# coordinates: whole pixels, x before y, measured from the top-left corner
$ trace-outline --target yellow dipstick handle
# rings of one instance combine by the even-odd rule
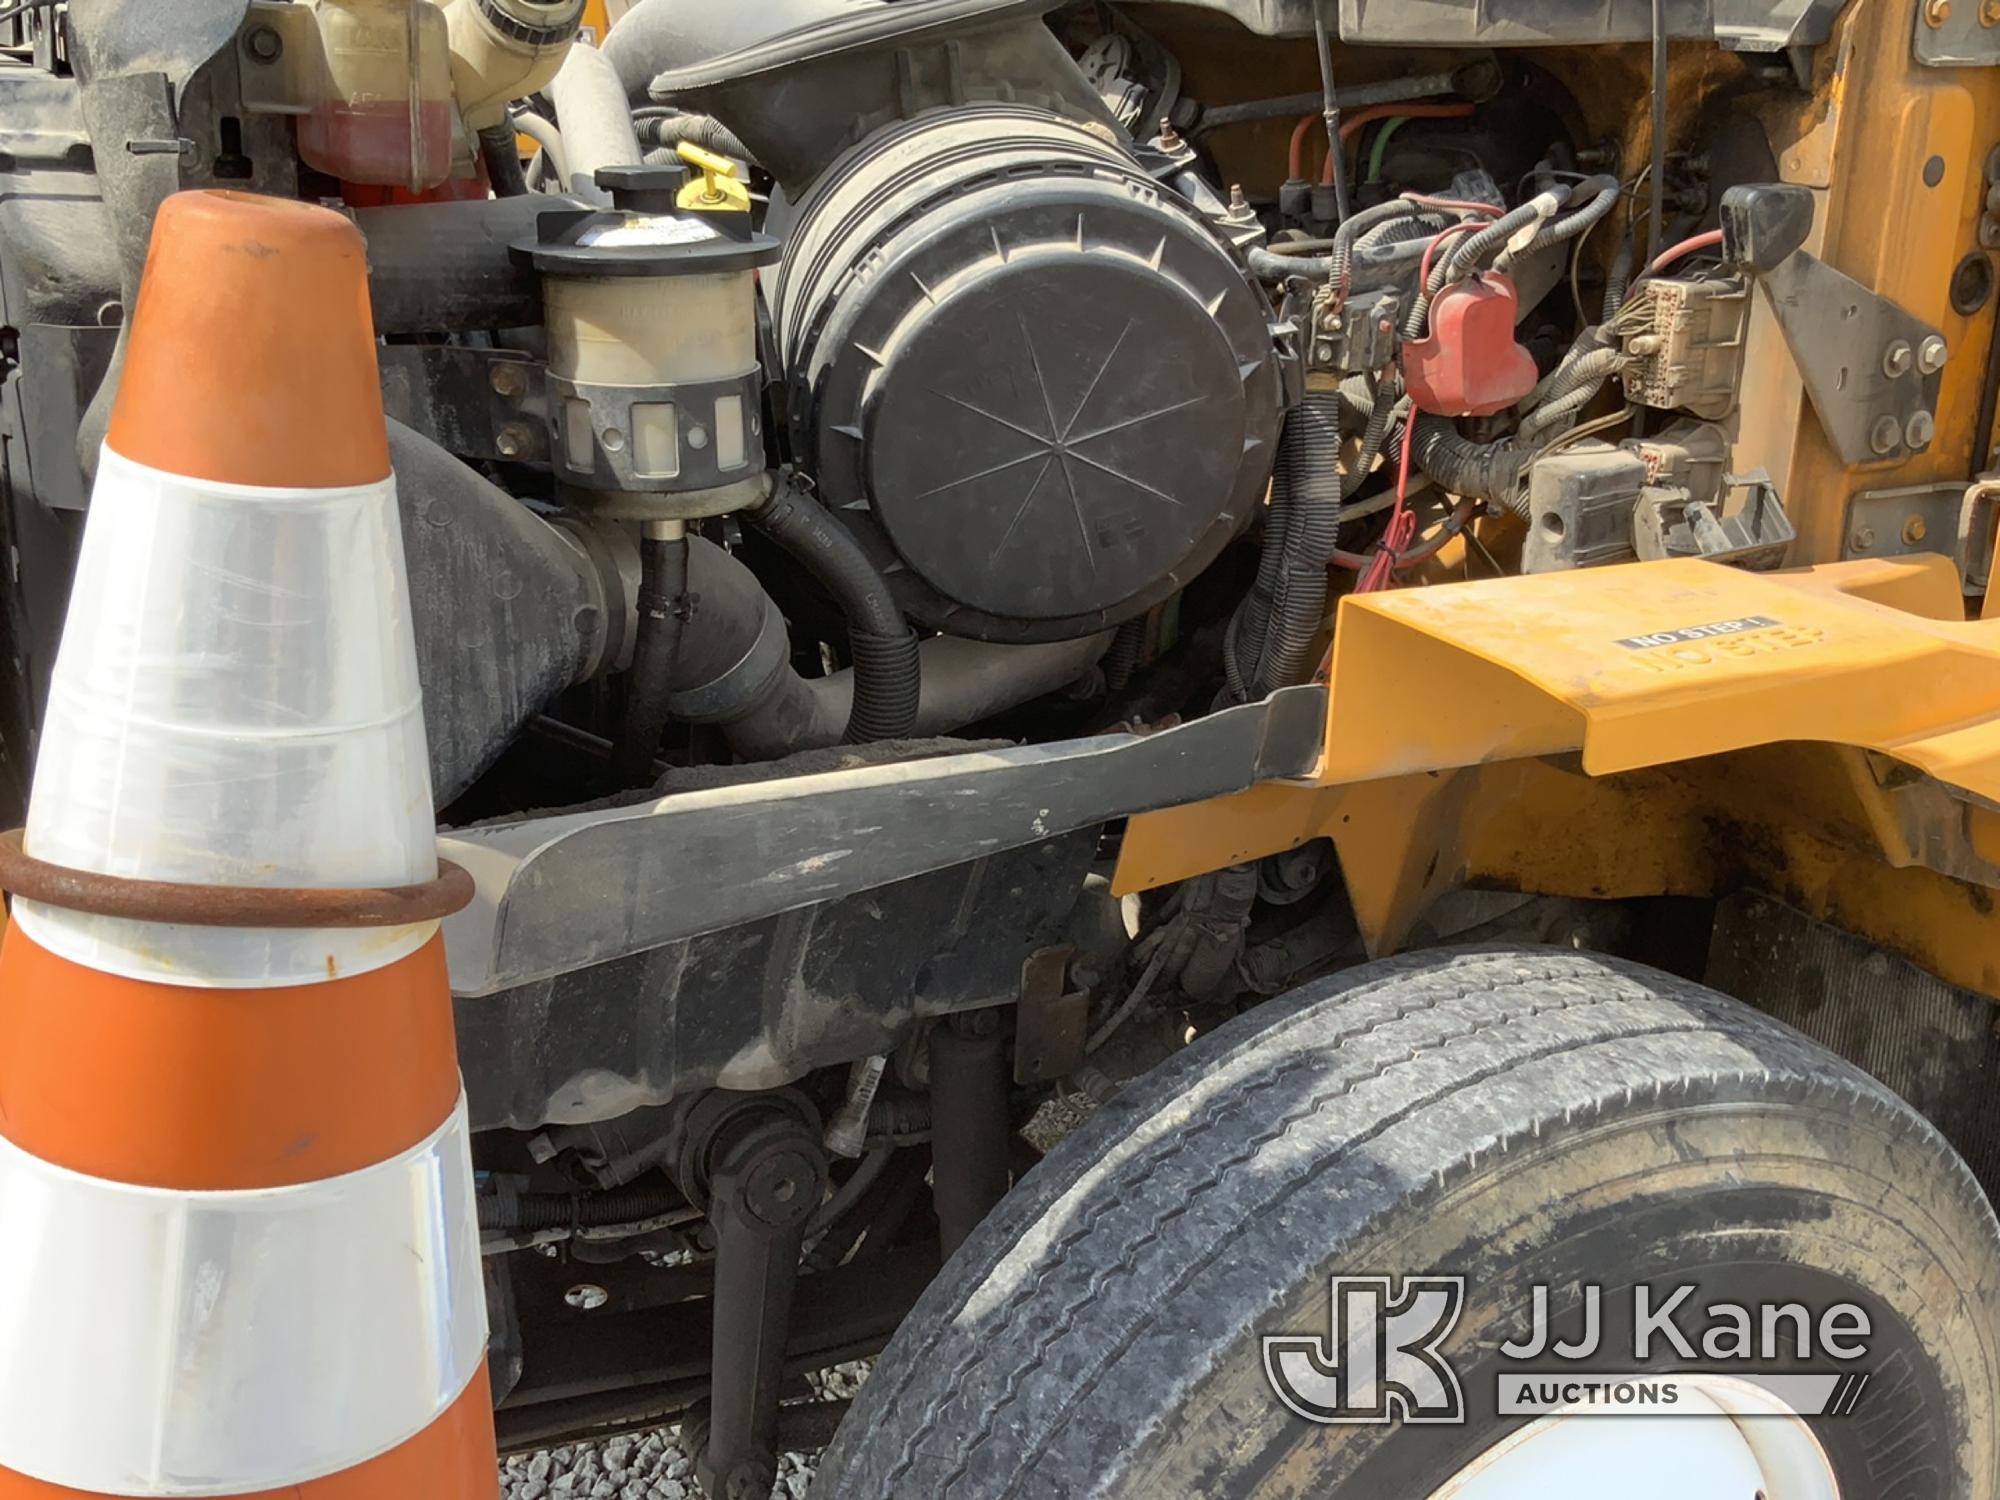
[[[682,142],[677,146],[680,157],[700,172],[701,176],[691,180],[680,191],[677,202],[680,209],[701,212],[750,212],[751,202],[748,186],[737,178],[737,163],[689,142]]]

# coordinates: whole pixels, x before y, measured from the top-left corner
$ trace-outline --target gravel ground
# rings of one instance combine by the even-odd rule
[[[501,1469],[503,1500],[549,1500],[555,1496],[574,1500],[702,1500],[702,1492],[694,1476],[692,1456],[680,1446],[678,1426],[617,1438],[598,1444],[569,1445],[505,1459]],[[817,1453],[782,1454],[772,1500],[804,1500],[816,1467]],[[871,1369],[865,1362],[836,1367],[809,1379],[823,1398],[852,1398]]]

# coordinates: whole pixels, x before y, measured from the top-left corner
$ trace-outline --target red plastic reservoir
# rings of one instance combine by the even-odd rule
[[[429,0],[319,0],[315,10],[324,58],[322,95],[298,122],[300,157],[318,170],[349,183],[402,187],[416,194],[442,183],[451,175],[453,154],[449,32],[443,11]]]
[[[1518,298],[1512,281],[1502,274],[1487,271],[1441,290],[1431,307],[1429,337],[1404,346],[1402,361],[1406,387],[1417,409],[1445,416],[1491,415],[1516,404],[1533,390],[1540,376],[1532,355],[1515,338]]]

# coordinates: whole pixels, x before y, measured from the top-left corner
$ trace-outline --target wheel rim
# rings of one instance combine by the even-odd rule
[[[1431,1500],[1597,1500],[1611,1493],[1625,1500],[1841,1500],[1841,1489],[1824,1451],[1808,1424],[1762,1388],[1724,1376],[1679,1377],[1681,1400],[1675,1417],[1553,1414],[1517,1431],[1473,1461],[1431,1496]]]

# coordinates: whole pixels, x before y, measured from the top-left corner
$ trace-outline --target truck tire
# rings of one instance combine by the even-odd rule
[[[1348,1500],[1667,1495],[1746,1500],[1989,1500],[2000,1491],[2000,1224],[1971,1174],[1939,1134],[1880,1085],[1789,1029],[1703,987],[1620,961],[1557,950],[1419,953],[1322,980],[1219,1029],[1132,1086],[1037,1166],[954,1257],[895,1337],[824,1459],[815,1495],[832,1500],[960,1500],[1278,1496]],[[1329,1335],[1331,1276],[1465,1276],[1464,1312],[1438,1348],[1463,1386],[1463,1424],[1322,1424],[1289,1411],[1265,1374],[1265,1335]],[[1542,1419],[1498,1414],[1499,1345],[1528,1334],[1534,1284],[1550,1286],[1558,1338],[1580,1332],[1580,1286],[1603,1287],[1603,1347],[1588,1361],[1529,1361],[1537,1370],[1840,1370],[1839,1405],[1862,1390],[1852,1415],[1693,1423],[1632,1416]],[[1782,1319],[1773,1361],[1740,1367],[1700,1343],[1713,1304],[1859,1305],[1872,1327],[1858,1362],[1800,1350]],[[1657,1308],[1681,1284],[1698,1288],[1677,1319],[1698,1357],[1683,1359],[1663,1336],[1636,1360],[1629,1312],[1641,1286]],[[1736,1487],[1746,1433],[1765,1469]],[[1519,1455],[1544,1454],[1523,1484]],[[1690,1401],[1713,1394],[1692,1376]]]

